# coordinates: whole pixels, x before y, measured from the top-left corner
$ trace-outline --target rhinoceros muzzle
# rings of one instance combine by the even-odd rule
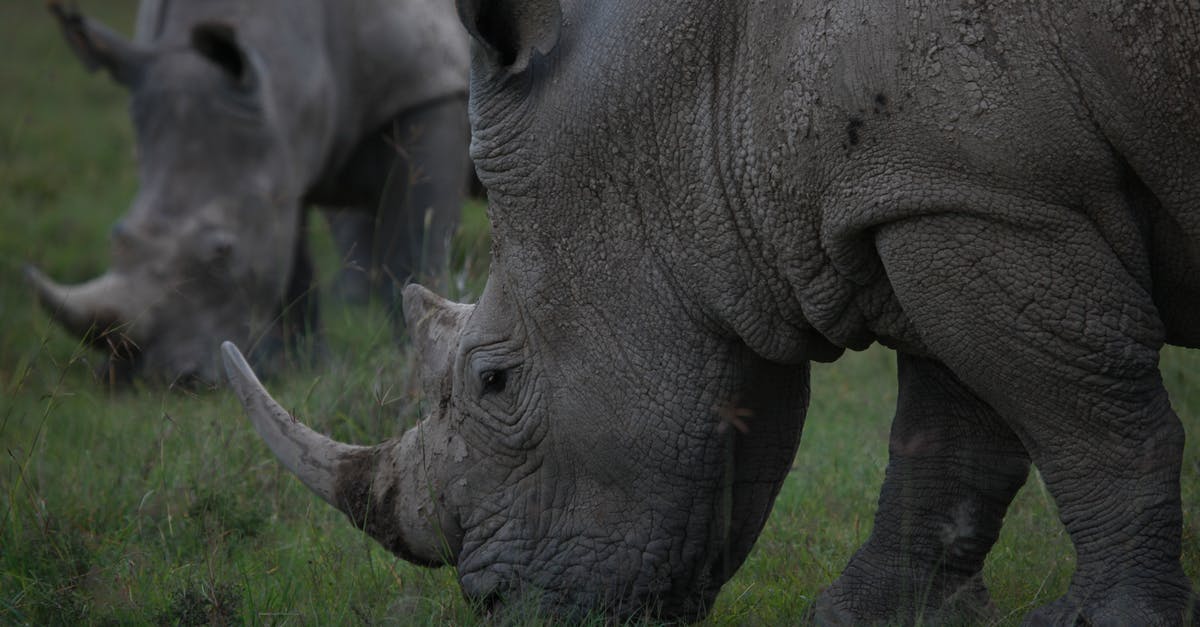
[[[198,389],[215,384],[219,377],[215,362],[204,357],[212,352],[194,349],[195,345],[205,346],[202,337],[189,345],[163,340],[164,305],[168,305],[173,291],[112,269],[98,277],[77,285],[58,284],[33,266],[25,266],[24,277],[34,290],[39,303],[61,327],[109,356],[96,373],[113,383],[131,381],[135,375],[147,370],[175,387]]]
[[[411,429],[402,436],[376,446],[358,446],[339,443],[305,426],[274,400],[263,386],[237,347],[232,342],[224,342],[221,347],[227,377],[257,432],[277,458],[311,490],[328,503],[346,514],[354,525],[367,533],[396,555],[418,565],[435,566],[452,562],[458,550],[457,528],[432,502],[430,476],[421,451],[424,445],[419,427]]]

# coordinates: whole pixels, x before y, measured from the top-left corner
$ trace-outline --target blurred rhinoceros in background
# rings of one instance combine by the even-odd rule
[[[315,282],[305,240],[307,204],[377,211],[375,253],[388,276],[401,285],[410,277],[436,275],[443,269],[447,240],[455,226],[469,170],[466,101],[469,49],[465,32],[448,0],[215,0],[196,2],[143,1],[132,43],[96,22],[51,3],[71,46],[89,69],[102,68],[131,91],[140,185],[127,216],[111,229],[111,269],[81,286],[57,285],[32,266],[26,272],[43,305],[64,326],[109,353],[108,375],[124,379],[136,374],[160,381],[217,382],[216,357],[219,341],[232,338],[251,347],[258,366],[276,368],[286,346],[316,327]]]

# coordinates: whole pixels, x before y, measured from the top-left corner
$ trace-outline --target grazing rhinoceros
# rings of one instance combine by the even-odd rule
[[[218,380],[217,346],[222,339],[235,338],[254,347],[262,364],[274,359],[281,345],[315,326],[315,284],[305,241],[306,204],[377,210],[376,256],[396,280],[439,273],[467,182],[469,133],[466,110],[469,41],[450,0],[217,0],[181,2],[147,0],[140,5],[136,39],[130,43],[97,23],[52,4],[70,44],[89,68],[103,68],[132,93],[131,115],[136,134],[140,187],[127,216],[111,230],[112,266],[106,274],[81,285],[60,287],[32,268],[27,272],[43,304],[64,326],[114,354],[113,367],[168,381],[183,379]]]
[[[1032,624],[1171,624],[1195,616],[1191,583],[1182,569],[1180,479],[1183,433],[1156,368],[1163,343],[1200,347],[1200,15],[1189,2],[744,2],[654,1],[613,4],[549,0],[459,0],[459,10],[476,40],[471,89],[473,156],[490,198],[495,253],[489,283],[475,306],[448,303],[416,285],[405,289],[405,311],[421,352],[432,415],[398,439],[370,448],[338,444],[301,426],[269,398],[231,345],[225,347],[228,373],[262,437],[305,483],[396,554],[420,563],[452,562],[468,598],[503,604],[530,593],[554,613],[596,608],[621,616],[645,610],[668,618],[700,618],[753,545],[794,456],[808,403],[808,364],[880,341],[898,352],[900,388],[886,475],[872,536],[812,607],[817,620],[834,623],[975,621],[990,605],[980,569],[1032,461],[1038,465],[1079,555],[1067,595],[1029,615]]]

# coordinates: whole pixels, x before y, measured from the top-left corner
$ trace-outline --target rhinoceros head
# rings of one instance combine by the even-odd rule
[[[700,298],[709,288],[734,296],[742,287],[721,279],[727,269],[689,261],[686,242],[673,241],[666,204],[679,199],[669,186],[690,184],[684,180],[634,180],[664,172],[612,157],[616,142],[652,140],[648,127],[620,126],[620,104],[607,92],[622,81],[602,76],[604,55],[571,58],[580,48],[557,42],[572,24],[553,0],[460,3],[460,12],[477,41],[472,81],[473,158],[488,189],[493,238],[491,276],[475,306],[452,304],[413,284],[404,291],[405,314],[421,360],[429,417],[400,438],[372,448],[350,448],[308,431],[273,403],[228,345],[227,371],[264,439],[301,479],[396,554],[420,563],[442,561],[456,565],[465,595],[493,607],[535,598],[546,611],[570,617],[594,610],[621,617],[646,612],[668,618],[694,619],[706,613],[718,590],[749,553],[792,461],[807,403],[807,361],[784,366],[761,359],[725,316]],[[585,35],[604,39],[610,31],[601,24]]]
[[[299,192],[293,188],[287,147],[273,124],[273,103],[264,87],[266,71],[254,52],[241,44],[233,27],[218,22],[194,25],[188,45],[147,48],[126,41],[101,25],[55,7],[70,43],[89,68],[103,68],[132,92],[131,113],[135,129],[140,187],[126,215],[111,231],[111,266],[103,275],[79,285],[59,285],[32,267],[26,272],[43,306],[68,330],[86,338],[113,356],[112,364],[126,374],[135,372],[170,382],[184,379],[217,382],[217,348],[222,339],[234,339],[252,346],[277,344],[276,338],[263,335],[278,316],[292,267],[300,220]]]
[[[805,381],[790,370],[757,368],[745,350],[673,329],[681,312],[650,306],[634,291],[608,317],[563,293],[543,311],[546,294],[526,293],[499,267],[476,305],[450,303],[417,285],[406,287],[403,308],[419,354],[429,416],[402,436],[373,447],[343,445],[309,430],[271,399],[231,343],[224,346],[227,372],[258,432],[283,463],[309,487],[396,555],[419,565],[455,564],[466,596],[488,611],[535,602],[540,610],[570,620],[595,611],[623,618],[645,612],[666,618],[691,620],[704,616],[722,585],[743,561],[760,530],[794,454],[804,410]],[[655,331],[635,342],[632,335],[647,325]]]

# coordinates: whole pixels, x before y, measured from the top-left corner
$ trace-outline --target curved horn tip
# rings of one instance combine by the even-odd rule
[[[63,287],[56,282],[34,265],[26,263],[22,267],[22,277],[26,284],[32,288],[38,301],[53,314],[62,309],[66,308],[66,304]]]
[[[36,287],[41,283],[47,282],[48,277],[34,265],[30,263],[26,263],[22,265],[22,277],[26,283]]]
[[[340,508],[337,498],[338,465],[347,457],[367,448],[342,444],[314,431],[298,421],[273,399],[261,383],[237,347],[232,342],[224,341],[221,346],[226,374],[254,429],[284,466],[295,475],[310,489],[328,503]]]
[[[227,376],[231,383],[237,384],[239,380],[255,384],[262,385],[236,345],[228,340],[221,343],[221,349],[223,356],[223,361]]]
[[[290,415],[277,405],[241,352],[233,342],[227,340],[221,343],[222,358],[227,379],[253,422],[258,425],[261,419],[260,415],[251,409],[259,406],[263,407],[271,417],[278,419],[280,414]]]
[[[222,357],[227,380],[242,404],[248,416],[261,433],[264,419],[268,417],[280,420],[282,415],[291,416],[277,404],[255,373],[235,344],[230,341],[224,341],[221,345]],[[261,412],[255,411],[256,407],[267,411]]]

